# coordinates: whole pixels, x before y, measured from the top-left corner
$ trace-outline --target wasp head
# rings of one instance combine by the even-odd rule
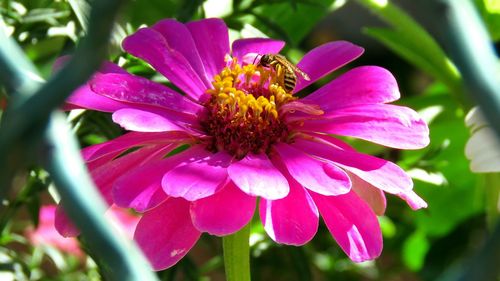
[[[263,55],[260,60],[260,64],[263,66],[269,66],[270,64],[273,60],[272,55],[271,55],[265,54],[267,55]]]
[[[272,55],[268,54],[264,54],[266,55],[260,55],[260,59],[258,63],[258,65],[264,66],[265,67],[269,66],[269,65],[273,60]],[[255,61],[258,59],[259,55],[257,55],[254,60],[254,63],[252,64],[255,64]]]

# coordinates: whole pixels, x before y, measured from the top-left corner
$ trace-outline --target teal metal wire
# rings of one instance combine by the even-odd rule
[[[500,68],[499,60],[487,30],[478,13],[470,0],[423,0],[420,5],[425,9],[431,30],[442,44],[450,57],[461,73],[467,91],[474,100],[477,101],[487,119],[496,132],[498,137],[500,137],[500,124],[499,120],[500,114],[500,82],[499,78]]]
[[[104,273],[108,280],[158,280],[136,246],[114,230],[103,215],[106,209],[105,204],[86,171],[76,140],[70,132],[62,113],[54,111],[74,89],[85,82],[88,78],[100,65],[106,54],[106,47],[111,32],[113,20],[123,1],[115,0],[95,1],[90,16],[88,34],[82,41],[68,64],[45,84],[41,81],[35,68],[24,55],[15,42],[0,32],[0,82],[7,90],[10,97],[8,109],[2,117],[0,128],[0,194],[3,198],[7,193],[14,173],[32,161],[40,161],[49,172],[60,194],[65,211],[79,228],[88,243],[89,248],[105,266]]]
[[[79,226],[92,251],[109,269],[104,271],[111,280],[132,280],[136,281],[149,280],[157,280],[155,275],[137,248],[124,237],[118,234],[110,228],[110,224],[103,216],[105,209],[105,204],[96,190],[91,181],[81,159],[77,143],[70,131],[63,114],[59,112],[53,112],[45,135],[46,145],[44,150],[48,153],[44,158],[46,162],[45,166],[49,172],[61,196],[61,202],[65,210]]]

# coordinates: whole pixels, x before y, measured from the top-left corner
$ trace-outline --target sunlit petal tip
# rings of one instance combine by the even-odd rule
[[[428,206],[427,202],[426,202],[419,196],[413,191],[408,191],[408,192],[397,194],[399,197],[406,201],[409,206],[414,210],[422,209],[423,208],[427,208]]]

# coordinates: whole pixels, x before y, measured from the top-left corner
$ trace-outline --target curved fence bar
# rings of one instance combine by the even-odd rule
[[[65,210],[81,231],[87,242],[89,247],[106,269],[104,273],[109,280],[157,280],[156,276],[151,270],[146,261],[137,248],[111,228],[103,215],[106,207],[87,173],[76,141],[70,133],[62,114],[54,111],[74,89],[85,82],[88,78],[100,65],[106,54],[106,48],[113,24],[114,18],[122,1],[95,1],[91,13],[88,34],[82,41],[68,64],[44,85],[35,69],[12,40],[0,34],[0,66],[1,82],[10,94],[9,106],[3,117],[0,126],[0,188],[2,197],[7,194],[13,174],[27,163],[34,161],[43,163],[54,181],[61,196]]]
[[[421,3],[431,15],[428,18],[438,40],[443,44],[452,60],[462,74],[465,86],[470,94],[479,104],[482,110],[499,137],[500,137],[500,122],[498,122],[498,117],[500,113],[500,85],[498,82],[498,76],[500,73],[500,68],[495,50],[484,25],[483,25],[477,12],[470,1],[466,0],[426,0]]]
[[[88,175],[80,155],[78,144],[70,132],[64,117],[61,113],[53,112],[45,134],[46,146],[46,167],[55,183],[61,196],[61,201],[67,213],[79,227],[88,244],[92,251],[110,269],[104,273],[113,280],[157,280],[155,275],[137,248],[111,228],[109,222],[104,218],[105,204]]]

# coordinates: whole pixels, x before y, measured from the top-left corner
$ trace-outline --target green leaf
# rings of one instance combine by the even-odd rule
[[[201,10],[202,5],[204,1],[202,0],[193,0],[189,1],[183,1],[181,2],[182,4],[177,14],[178,19],[181,21],[188,21],[194,19],[197,12]]]
[[[47,8],[45,9],[36,9],[30,10],[28,14],[25,14],[27,15],[23,17],[23,23],[27,24],[30,23],[38,23],[45,22],[50,24],[51,25],[57,25],[58,23],[58,19],[65,18],[66,18],[70,15],[70,11],[58,11],[55,9]]]
[[[450,94],[454,96],[462,105],[466,105],[467,101],[463,93],[462,83],[460,75],[453,63],[449,60],[444,52],[431,35],[419,24],[405,12],[389,1],[369,0],[358,0],[357,2],[368,9],[388,24],[390,29],[372,28],[366,30],[367,34],[377,39],[403,58],[430,75],[446,84],[450,90]]]
[[[264,4],[252,9],[250,13],[256,17],[256,21],[250,24],[255,26],[260,30],[272,37],[279,37],[285,40],[293,46],[297,46],[319,21],[330,12],[334,0],[312,0],[308,1],[294,1],[294,8],[290,8],[290,1],[274,1],[275,3],[264,2]]]
[[[121,21],[126,22],[131,24],[134,29],[138,27],[143,24],[150,26],[162,19],[167,18],[175,18],[182,7],[184,2],[187,4],[193,1],[169,0],[150,0],[148,1],[129,1],[128,5],[127,5],[123,14],[125,18]]]
[[[453,230],[456,226],[472,216],[479,214],[484,210],[484,197],[485,187],[479,185],[478,176],[469,170],[469,162],[465,156],[464,149],[469,133],[464,124],[464,115],[457,103],[449,99],[447,92],[438,87],[432,87],[436,92],[427,92],[423,95],[408,102],[410,106],[420,108],[431,106],[440,106],[443,110],[429,126],[431,143],[426,149],[415,151],[404,151],[402,155],[404,159],[420,157],[413,166],[432,172],[436,172],[442,175],[446,180],[436,185],[429,181],[415,180],[415,191],[426,200],[429,206],[427,209],[410,213],[415,220],[416,226],[419,231],[433,237],[441,237]]]
[[[82,29],[86,31],[89,14],[90,9],[90,5],[87,0],[67,0],[70,5]]]
[[[491,37],[492,37],[493,41],[500,41],[500,0],[475,0],[474,2],[479,10],[482,17],[487,27]]]
[[[402,152],[400,165],[406,167],[417,168],[425,171],[429,174],[414,178],[415,190],[428,204],[428,208],[415,212],[407,211],[410,221],[415,224],[416,232],[404,243],[403,252],[403,261],[410,270],[417,271],[423,268],[428,249],[438,247],[430,242],[445,239],[461,225],[484,212],[484,200],[486,187],[480,178],[469,170],[469,162],[465,156],[464,149],[469,133],[464,124],[464,113],[456,101],[449,98],[448,89],[440,83],[435,83],[427,88],[422,95],[405,100],[404,104],[420,111],[432,108],[439,109],[432,117],[429,123],[431,143],[426,149]],[[432,265],[426,264],[424,270],[434,266],[442,270],[441,265]],[[440,180],[434,180],[433,175],[439,175]]]
[[[27,209],[32,221],[35,223],[33,224],[37,226],[39,222],[39,212],[41,205],[39,196],[36,194],[34,194],[27,200],[26,205]]]
[[[402,32],[386,28],[365,28],[364,32],[368,35],[373,37],[378,40],[389,48],[394,52],[409,62],[440,81],[445,81],[450,79],[443,70],[444,66],[442,65],[447,65],[446,57],[442,56],[440,59],[434,58],[434,59],[425,52],[422,51],[422,46],[417,45],[411,40],[407,40],[406,35],[402,34]],[[455,83],[454,79],[447,81],[452,84]]]
[[[28,45],[25,49],[26,54],[31,60],[36,61],[42,61],[55,56],[59,54],[67,40],[67,38],[62,36],[57,36],[55,37],[48,37],[40,41],[34,45]]]
[[[385,216],[380,216],[378,218],[382,233],[385,238],[393,238],[396,234],[396,227],[394,223],[389,217]]]
[[[435,61],[438,66],[446,55],[434,39],[423,27],[414,20],[405,12],[389,1],[385,1],[383,5],[377,0],[358,0],[358,3],[367,8],[391,26],[391,28],[398,32],[403,37],[402,39],[416,43],[414,48],[420,48],[422,52],[426,53],[430,60]]]
[[[429,251],[430,245],[428,240],[424,233],[417,231],[410,236],[403,244],[403,260],[406,266],[410,269],[414,271],[418,271],[423,267],[426,254]]]

